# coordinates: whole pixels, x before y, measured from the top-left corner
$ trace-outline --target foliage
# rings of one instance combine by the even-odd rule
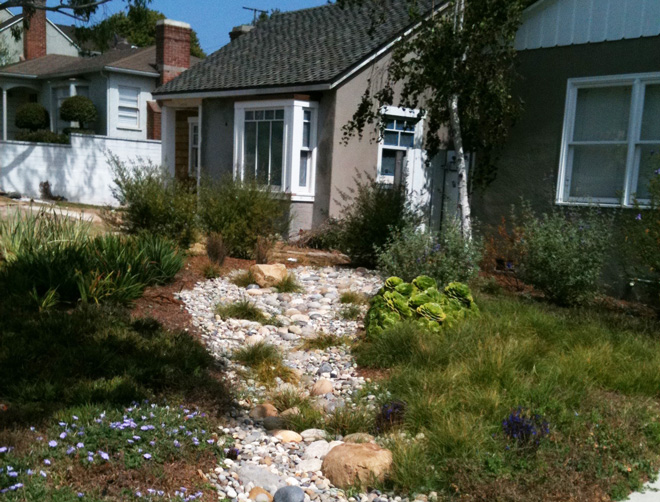
[[[173,244],[160,238],[150,236],[130,237],[115,235],[108,235],[91,238],[85,224],[80,227],[69,222],[63,223],[67,218],[56,214],[41,213],[37,215],[18,215],[0,227],[0,248],[6,263],[0,270],[0,281],[5,301],[24,303],[31,299],[39,305],[48,300],[47,304],[86,302],[128,302],[140,297],[144,287],[168,282],[183,267],[183,258]]]
[[[104,52],[112,48],[115,35],[125,38],[132,45],[139,47],[146,47],[156,45],[156,26],[158,21],[167,17],[159,11],[151,9],[138,5],[131,5],[126,12],[119,12],[90,27],[76,27],[76,37],[80,40],[93,42],[97,49]],[[191,55],[200,58],[205,58],[206,55],[200,45],[197,33],[192,29],[191,36],[191,46],[190,51]]]
[[[219,266],[213,263],[209,263],[204,266],[202,273],[206,279],[213,279],[218,278],[221,274],[221,270]]]
[[[350,304],[345,306],[340,310],[339,315],[340,318],[346,320],[357,320],[362,313],[362,311],[359,306],[354,304]]]
[[[111,1],[112,0],[96,0],[91,2],[88,0],[62,0],[54,5],[48,5],[42,0],[0,0],[0,10],[22,7],[23,13],[28,22],[36,12],[38,5],[41,10],[60,13],[73,18],[79,21],[88,22],[99,7]],[[143,8],[152,0],[124,0],[128,5]]]
[[[78,96],[71,96],[63,101],[60,108],[60,117],[63,121],[72,122],[78,122],[81,128],[85,128],[85,124],[95,123],[98,117],[97,109],[91,100],[84,96],[76,95]]]
[[[65,144],[69,144],[70,140],[68,136],[64,134],[59,134],[46,129],[34,131],[23,130],[16,133],[16,140],[37,143]]]
[[[418,218],[408,199],[405,185],[395,186],[384,185],[369,177],[363,180],[362,175],[357,175],[354,181],[354,188],[349,188],[348,193],[342,193],[343,204],[340,225],[340,250],[349,256],[354,265],[376,268],[378,249],[385,245],[392,234],[408,225],[413,225],[418,222]]]
[[[199,217],[203,229],[207,232],[217,232],[222,234],[225,245],[230,256],[247,259],[252,257],[258,238],[279,235],[286,236],[288,232],[289,222],[290,198],[256,182],[241,182],[229,176],[219,182],[205,181],[202,185],[200,196]]]
[[[288,273],[279,283],[275,285],[275,290],[280,293],[300,293],[304,291],[304,289],[298,281],[293,273]]]
[[[481,253],[480,241],[473,239],[464,239],[458,221],[447,225],[441,234],[437,235],[417,229],[410,225],[394,232],[386,244],[379,250],[378,259],[378,270],[384,277],[397,276],[408,282],[420,275],[427,275],[436,280],[439,285],[443,286],[455,281],[466,282],[476,276],[479,270],[478,265]]]
[[[539,217],[534,213],[529,204],[523,202],[520,220],[516,231],[519,237],[518,244],[522,258],[519,272],[522,279],[544,293],[549,300],[561,305],[573,305],[583,303],[593,298],[599,289],[599,281],[606,256],[610,247],[611,221],[592,209],[563,211],[558,209]]]
[[[335,218],[329,218],[318,227],[314,229],[306,231],[302,231],[295,243],[300,247],[304,247],[323,250],[340,250],[342,247],[342,222]]]
[[[528,410],[519,407],[512,411],[502,423],[502,428],[505,435],[516,443],[519,447],[538,447],[541,440],[550,434],[549,425],[541,415],[537,414],[533,414]]]
[[[50,126],[50,117],[48,112],[44,106],[38,103],[25,103],[17,108],[15,119],[15,124],[17,128],[27,130],[34,133],[40,130],[48,129]]]
[[[385,329],[379,336],[365,338],[356,350],[359,364],[387,370],[379,385],[378,404],[401,402],[406,404],[401,436],[395,435],[388,446],[394,452],[392,487],[395,491],[456,493],[485,500],[545,500],[549,492],[563,501],[577,495],[586,498],[595,492],[627,494],[649,476],[655,478],[660,461],[659,409],[656,399],[660,378],[660,343],[656,335],[660,328],[657,320],[589,308],[565,309],[504,294],[497,297],[478,298],[481,314],[444,328],[440,337],[410,321]],[[517,448],[501,423],[518,407],[532,411],[527,417],[540,416],[535,429],[547,431],[543,422],[552,423],[551,433],[535,448]]]
[[[341,294],[339,299],[341,304],[351,304],[360,305],[367,304],[368,300],[364,294],[352,291],[346,291]]]
[[[328,334],[322,332],[312,338],[305,338],[300,347],[301,350],[324,350],[332,347],[349,344],[351,342],[347,337]]]
[[[285,365],[282,355],[276,346],[263,342],[259,342],[254,344],[240,349],[234,352],[233,357],[234,360],[251,369],[255,378],[262,383],[270,387],[279,379],[286,382],[295,382],[296,378],[295,373],[289,367]]]
[[[254,257],[256,264],[268,264],[269,260],[269,256],[274,245],[274,242],[272,238],[264,236],[259,236],[256,241],[254,253]]]
[[[122,230],[132,234],[147,233],[165,237],[175,241],[185,248],[189,247],[195,240],[197,226],[196,221],[197,197],[193,187],[186,183],[173,179],[164,169],[149,162],[145,163],[138,161],[127,164],[115,156],[110,156],[109,160],[115,177],[114,182],[116,186],[112,189],[114,198],[124,207],[121,222]]]
[[[371,301],[371,307],[368,312],[365,321],[365,327],[368,338],[376,338],[386,329],[406,320],[414,321],[422,327],[433,332],[439,332],[442,326],[451,325],[479,312],[468,285],[457,282],[448,284],[441,293],[438,289],[436,281],[428,276],[419,276],[410,283],[406,283],[398,277],[391,277],[385,281],[385,285]]]
[[[256,284],[256,280],[255,280],[254,276],[250,270],[246,270],[232,276],[230,280],[233,284],[239,287],[243,288],[247,288],[249,285]]]
[[[206,250],[208,258],[214,263],[218,265],[222,266],[225,260],[227,255],[227,251],[221,234],[216,232],[212,232],[207,236],[206,245]]]
[[[232,319],[241,319],[260,323],[264,324],[268,320],[261,310],[248,300],[242,300],[228,304],[220,304],[216,306],[215,313],[220,316],[223,320]]]
[[[630,258],[627,268],[633,280],[633,284],[639,283],[646,286],[655,297],[657,309],[660,309],[660,162],[657,162],[658,168],[649,183],[649,200],[644,207],[637,200],[634,221],[628,223],[625,227],[625,244],[626,256]]]
[[[496,154],[505,143],[509,128],[519,109],[519,102],[513,97],[512,86],[516,79],[515,67],[516,53],[513,42],[522,18],[523,5],[520,1],[498,0],[471,0],[464,4],[464,29],[457,29],[453,13],[457,7],[457,0],[451,0],[442,14],[430,16],[418,11],[418,3],[411,1],[411,21],[418,21],[420,25],[414,36],[401,39],[395,47],[384,84],[376,89],[371,81],[351,121],[344,126],[345,141],[354,134],[362,135],[366,125],[375,124],[379,132],[383,131],[385,120],[380,111],[389,106],[400,106],[411,110],[419,109],[427,122],[425,144],[429,159],[433,157],[446,145],[442,143],[445,135],[439,133],[450,121],[450,101],[457,96],[462,136],[466,151],[479,152],[478,169],[467,178],[473,184],[485,185],[494,179]],[[362,3],[357,0],[343,0],[349,3]]]

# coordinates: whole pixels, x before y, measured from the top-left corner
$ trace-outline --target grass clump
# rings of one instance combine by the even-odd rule
[[[486,494],[489,500],[542,500],[550,492],[562,499],[594,493],[594,488],[618,498],[641,486],[642,481],[655,476],[660,462],[660,427],[657,391],[660,386],[660,343],[655,335],[660,328],[656,320],[635,318],[594,309],[561,309],[548,304],[526,301],[504,295],[478,298],[482,316],[473,316],[433,334],[415,323],[396,324],[363,342],[355,351],[359,365],[388,369],[388,378],[379,384],[391,403],[405,403],[396,426],[407,433],[408,440],[398,439],[392,447],[395,467],[391,480],[395,489],[409,491],[434,490],[446,493]],[[535,440],[522,442],[510,433],[518,427]],[[422,433],[423,439],[412,439]]]
[[[340,295],[340,304],[346,304],[365,305],[368,303],[368,299],[364,294],[352,291],[346,291]]]
[[[221,273],[221,268],[214,263],[207,263],[203,268],[202,273],[206,279],[214,279],[220,277]]]
[[[242,300],[228,304],[220,304],[216,306],[215,313],[220,316],[223,320],[232,319],[241,319],[260,323],[264,324],[269,320],[258,307],[248,300]]]
[[[299,409],[308,405],[310,401],[299,392],[291,389],[275,393],[272,395],[270,400],[272,403],[280,412],[297,407]]]
[[[300,293],[304,291],[304,289],[297,280],[294,274],[290,273],[275,286],[275,290],[280,293]]]
[[[361,308],[357,305],[351,304],[342,308],[339,313],[339,318],[346,320],[357,320],[361,316],[362,312]]]
[[[231,278],[231,282],[235,285],[242,288],[246,288],[252,284],[256,284],[254,276],[250,270],[246,270],[235,275]]]
[[[375,429],[375,419],[373,411],[360,406],[350,406],[350,405],[337,408],[325,418],[323,428],[332,435],[346,435],[356,433],[372,433]]]
[[[323,333],[319,333],[316,337],[305,339],[300,346],[300,350],[325,350],[331,347],[350,344],[350,340],[346,337]]]
[[[278,378],[285,382],[296,382],[296,374],[288,367],[284,363],[282,355],[277,347],[271,344],[264,342],[260,342],[240,349],[234,352],[233,359],[251,370],[257,380],[267,386],[273,386]]]

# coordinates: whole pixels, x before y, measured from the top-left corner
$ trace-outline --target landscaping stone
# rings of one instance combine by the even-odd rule
[[[392,455],[390,451],[373,444],[358,444],[346,443],[332,449],[323,461],[322,468],[323,473],[336,487],[347,488],[356,485],[366,486],[375,481],[383,481],[391,468],[392,462]]]
[[[253,408],[250,412],[249,416],[253,419],[260,420],[264,419],[268,417],[277,417],[278,413],[277,409],[272,404],[268,403],[264,403]]]
[[[305,498],[305,494],[302,489],[296,486],[286,486],[288,487],[281,488],[276,492],[274,497],[273,502],[304,502]]]
[[[293,442],[298,443],[303,441],[301,435],[293,431],[287,430],[278,430],[273,433],[273,436],[279,439],[284,443],[288,443]]]
[[[260,287],[265,288],[273,287],[287,277],[288,273],[285,265],[281,264],[261,265],[258,264],[251,266],[250,270],[256,282]]]
[[[345,436],[343,440],[346,443],[354,443],[358,444],[363,443],[374,443],[376,439],[372,435],[365,433],[355,433]]]
[[[273,500],[273,496],[268,492],[262,488],[256,487],[249,491],[248,498],[255,502],[270,502]]]
[[[323,440],[319,440],[311,443],[306,449],[303,455],[302,459],[324,459],[330,450],[330,445],[327,441]]]
[[[310,392],[310,395],[315,396],[321,396],[332,392],[333,388],[332,382],[326,379],[319,379],[313,386]]]
[[[321,439],[325,439],[327,435],[326,431],[319,429],[309,429],[299,433],[305,441],[315,441]]]
[[[284,479],[265,468],[254,465],[248,464],[239,469],[237,473],[239,480],[246,485],[252,483],[254,486],[262,488],[270,492],[274,492],[280,488],[286,485]]]
[[[280,417],[276,416],[268,416],[263,419],[263,425],[265,429],[270,431],[275,430],[283,429],[286,423],[285,420]]]

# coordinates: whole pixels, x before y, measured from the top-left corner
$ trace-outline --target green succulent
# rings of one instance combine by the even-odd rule
[[[430,288],[437,288],[437,282],[432,278],[427,276],[421,275],[423,276],[419,276],[412,281],[412,284],[416,287],[421,291],[424,291]]]
[[[444,293],[447,297],[454,298],[458,300],[468,308],[471,308],[474,303],[473,297],[469,288],[466,284],[458,282],[452,282],[444,289]]]
[[[442,323],[447,317],[441,305],[437,303],[428,303],[421,306],[417,309],[417,313],[421,316],[429,320],[434,321],[438,323]]]
[[[444,295],[438,291],[436,287],[432,287],[425,290],[424,293],[425,294],[432,299],[431,301],[438,303],[440,303],[444,297]]]
[[[412,296],[411,297],[408,302],[409,306],[415,310],[422,305],[435,301],[436,299],[425,293],[419,293]]]
[[[398,277],[394,276],[389,278],[385,281],[385,282],[384,286],[386,290],[393,290],[399,285],[404,283],[403,279],[402,279]]]
[[[402,283],[395,288],[395,291],[407,298],[409,298],[419,290],[416,287],[409,283]]]

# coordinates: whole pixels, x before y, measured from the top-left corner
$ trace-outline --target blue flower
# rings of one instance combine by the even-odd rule
[[[108,461],[109,459],[110,458],[108,453],[101,451],[98,452],[102,459]]]
[[[53,448],[57,447],[58,443],[56,442],[58,441],[52,440],[48,442],[49,447]]]
[[[8,447],[0,447],[0,453],[6,453],[8,451]]]
[[[150,460],[152,458],[151,454],[147,453],[146,452],[143,456],[146,460]]]
[[[49,466],[51,465],[51,461],[49,459],[45,459],[44,462],[45,465]]]

